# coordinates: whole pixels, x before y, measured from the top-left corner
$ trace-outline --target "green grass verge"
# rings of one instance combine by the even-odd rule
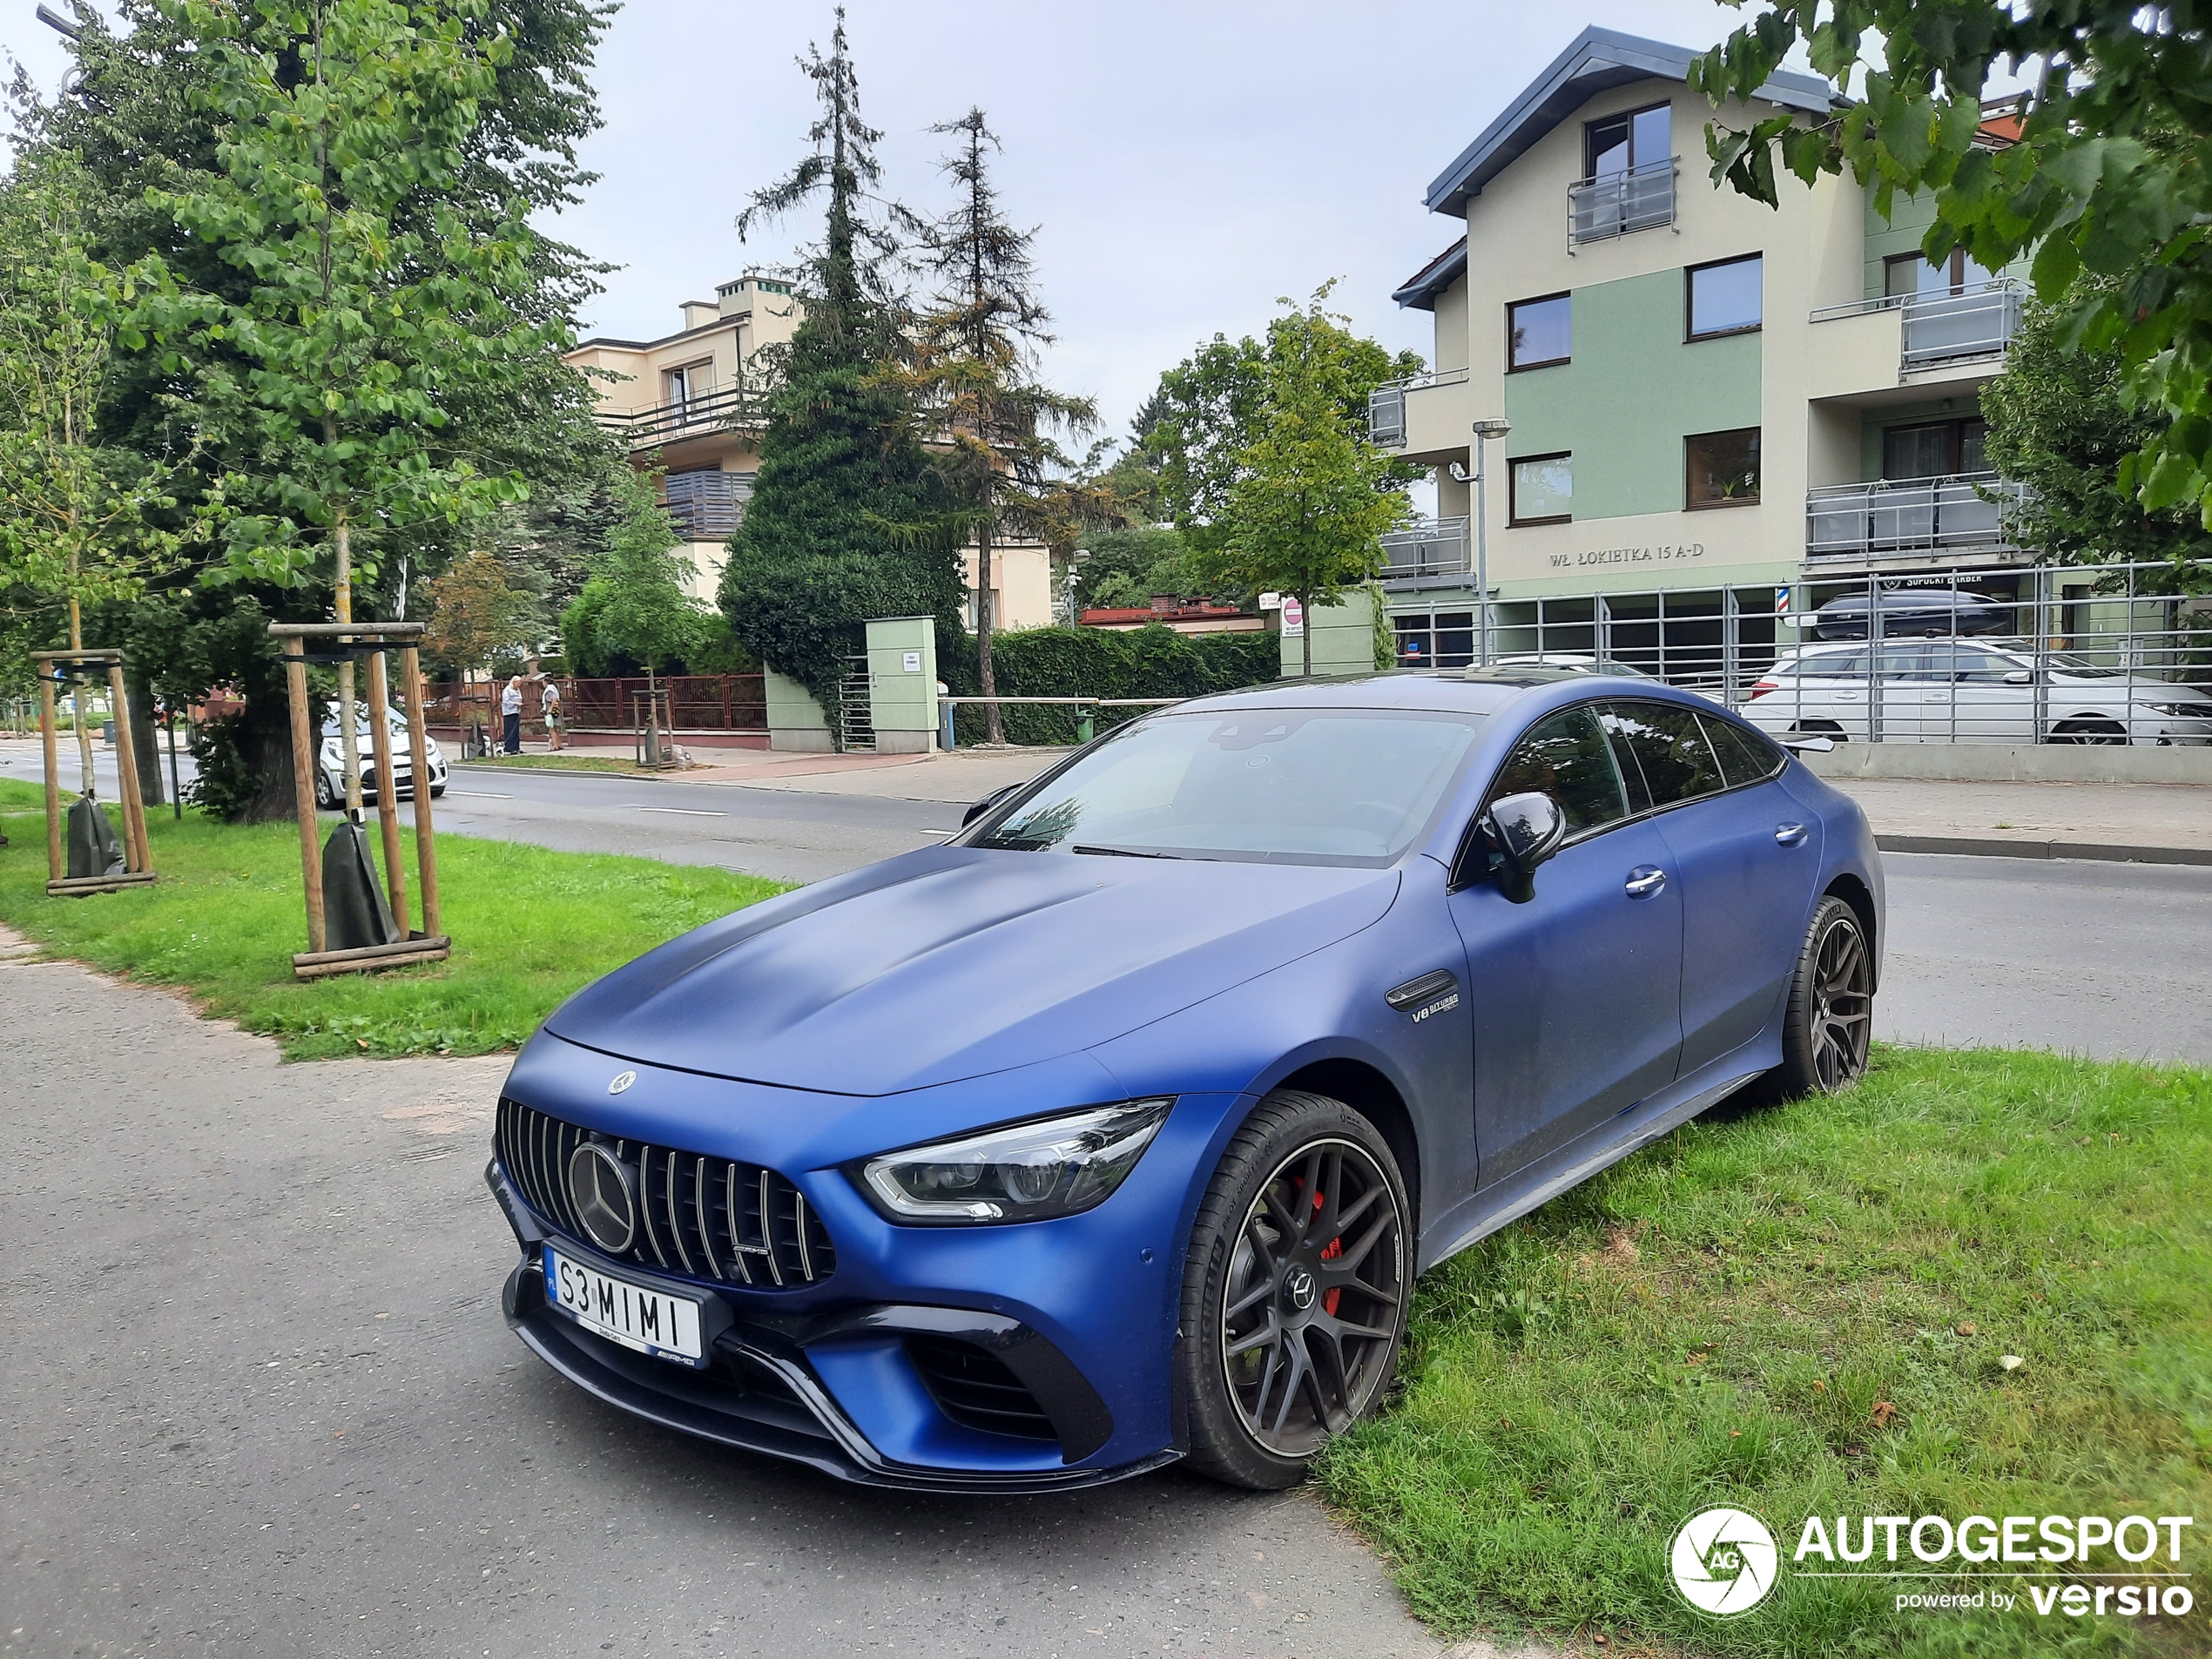
[[[296,826],[228,826],[189,812],[182,822],[149,812],[149,836],[160,882],[153,887],[80,899],[48,898],[43,821],[36,812],[4,819],[12,845],[0,850],[0,918],[48,949],[132,980],[182,988],[207,1013],[280,1039],[287,1058],[484,1053],[516,1047],[573,990],[665,940],[782,890],[783,885],[730,873],[623,856],[562,853],[505,842],[445,835],[437,841],[443,926],[455,945],[446,963],[303,982],[291,977],[291,954],[307,948]],[[42,805],[37,787],[0,779],[0,813]],[[412,835],[405,866],[415,900]]]
[[[1696,1123],[1427,1275],[1417,1291],[1402,1394],[1389,1411],[1332,1447],[1320,1473],[1326,1495],[1392,1556],[1415,1610],[1450,1635],[1480,1627],[1608,1635],[1613,1649],[1756,1656],[2205,1652],[2212,1501],[2212,1074],[2015,1053],[1881,1049],[1869,1078],[1850,1095]],[[2195,1612],[2157,1622],[2036,1615],[2020,1581],[1845,1581],[1786,1576],[1807,1515],[2195,1515],[2181,1566],[2194,1572]],[[1675,1594],[1667,1568],[1672,1534],[1693,1513],[1723,1503],[1760,1514],[1780,1540],[1786,1575],[1765,1603],[1726,1622],[1692,1611]],[[1893,1612],[1897,1589],[1972,1589],[1988,1582],[2020,1597],[2013,1612]]]
[[[630,774],[644,771],[633,760],[624,758],[555,752],[480,759],[450,764],[450,769],[459,773],[515,769],[607,772]]]

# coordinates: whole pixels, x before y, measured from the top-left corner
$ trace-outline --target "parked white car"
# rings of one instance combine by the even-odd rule
[[[322,725],[320,757],[314,781],[317,805],[325,810],[334,810],[344,804],[344,761],[335,711],[327,714]],[[395,796],[405,800],[413,795],[412,759],[407,718],[395,709],[389,715]],[[369,713],[365,705],[355,705],[356,739],[365,799],[373,799],[377,792]],[[424,734],[432,799],[442,797],[448,783],[448,765],[435,738]]]
[[[2197,687],[2157,678],[2151,671],[2099,665],[2067,652],[2045,653],[2042,670],[2031,651],[1979,640],[1912,639],[1885,641],[1877,647],[1878,673],[1865,643],[1811,645],[1781,662],[1754,685],[1741,714],[1771,734],[1799,732],[1865,741],[1877,712],[1884,742],[2212,744],[2212,696]]]

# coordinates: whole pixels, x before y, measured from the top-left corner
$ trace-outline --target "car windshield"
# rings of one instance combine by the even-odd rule
[[[1423,830],[1470,750],[1482,715],[1404,711],[1291,709],[1273,706],[1223,713],[1163,714],[1133,724],[1100,745],[1010,810],[990,817],[970,846],[1065,853],[1380,867],[1398,858]]]
[[[2093,664],[2083,658],[2067,652],[2052,652],[2045,658],[2053,671],[2070,678],[2119,678],[2130,674],[2130,670]],[[2159,678],[2163,677],[2138,669],[2133,672],[2138,678]]]

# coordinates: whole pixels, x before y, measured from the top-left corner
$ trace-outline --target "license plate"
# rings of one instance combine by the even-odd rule
[[[705,1366],[700,1302],[658,1291],[609,1275],[564,1257],[549,1246],[543,1252],[548,1299],[586,1328],[633,1351],[699,1366]]]

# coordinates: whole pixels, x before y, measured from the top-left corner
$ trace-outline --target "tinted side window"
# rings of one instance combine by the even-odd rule
[[[1700,715],[1699,718],[1718,758],[1729,786],[1735,787],[1774,776],[1786,765],[1787,755],[1764,735],[1750,732],[1724,719]]]
[[[1551,715],[1533,726],[1512,751],[1488,794],[1491,800],[1521,792],[1544,792],[1560,806],[1572,836],[1583,834],[1626,817],[1629,808],[1615,758],[1592,710],[1586,705]]]
[[[1693,711],[1664,705],[1628,702],[1609,705],[1609,727],[1616,748],[1625,752],[1621,763],[1624,771],[1633,762],[1643,777],[1651,806],[1662,806],[1718,792],[1725,786],[1723,772]]]

